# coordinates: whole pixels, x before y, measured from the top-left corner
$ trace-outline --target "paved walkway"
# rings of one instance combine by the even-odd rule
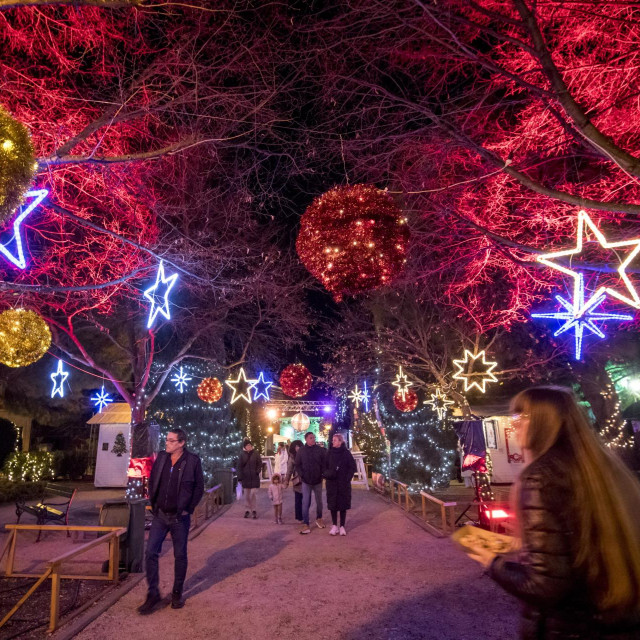
[[[274,525],[265,489],[259,491],[259,520],[244,520],[244,505],[236,504],[189,544],[190,562],[185,594],[188,602],[181,611],[166,606],[148,617],[139,616],[135,608],[145,599],[146,587],[142,582],[76,637],[87,640],[111,639],[119,628],[138,638],[166,638],[244,640],[412,640],[417,639],[450,640],[509,640],[517,637],[518,609],[514,600],[502,592],[477,565],[445,539],[434,538],[376,495],[362,490],[354,490],[354,508],[348,513],[347,537],[330,537],[327,530],[314,529],[311,535],[301,536],[293,520],[292,490],[285,493],[284,525]],[[170,553],[161,558],[161,588],[165,594],[171,589],[172,557]]]

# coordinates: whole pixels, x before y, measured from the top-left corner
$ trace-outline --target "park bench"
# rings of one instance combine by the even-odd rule
[[[24,499],[20,499],[16,501],[16,512],[18,525],[23,513],[29,513],[36,517],[38,525],[43,525],[50,521],[61,523],[68,525],[68,517],[70,506],[77,490],[72,488],[59,486],[51,483],[46,483],[44,489],[42,499],[37,504],[29,505],[25,503]],[[52,499],[60,499],[60,502],[51,502],[49,496],[56,496]]]

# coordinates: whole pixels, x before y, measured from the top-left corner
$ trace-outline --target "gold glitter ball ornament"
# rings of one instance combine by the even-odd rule
[[[18,206],[22,203],[24,194],[29,188],[35,176],[37,164],[29,130],[12,116],[0,105],[0,225],[11,217]]]
[[[39,360],[47,351],[51,344],[51,332],[45,320],[35,312],[23,309],[10,309],[0,313],[0,362],[10,367],[21,367],[29,365]]]

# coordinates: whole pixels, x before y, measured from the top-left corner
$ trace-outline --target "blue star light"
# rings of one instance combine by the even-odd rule
[[[62,360],[58,360],[57,372],[50,374],[51,379],[53,382],[53,386],[51,394],[51,398],[53,398],[57,395],[64,398],[64,390],[63,385],[69,374],[68,372],[64,371],[63,366]],[[60,379],[58,382],[58,377]]]
[[[266,401],[270,401],[269,391],[274,382],[264,380],[264,373],[260,372],[258,379],[252,384],[250,388],[254,390],[254,396],[253,398],[255,402],[261,397]]]
[[[596,320],[609,320],[628,321],[634,318],[630,315],[597,312],[593,311],[602,304],[606,298],[606,293],[595,293],[585,304],[584,299],[584,289],[583,274],[578,274],[573,304],[569,302],[559,295],[556,296],[557,301],[564,307],[564,311],[531,314],[535,318],[540,318],[564,320],[564,324],[554,333],[554,337],[562,334],[572,328],[575,333],[575,360],[581,360],[584,330],[588,329],[591,333],[602,339],[607,336],[592,322]]]
[[[170,381],[174,382],[180,393],[183,393],[186,386],[188,386],[187,383],[193,379],[189,376],[183,371],[183,367],[181,365],[179,372],[172,377]]]
[[[148,328],[152,327],[159,312],[168,320],[170,319],[170,313],[168,295],[178,279],[178,274],[174,274],[168,277],[165,276],[163,261],[161,261],[159,265],[155,284],[144,292],[144,297],[148,299],[151,303],[151,307],[147,327]],[[165,286],[164,293],[156,294],[156,292],[161,285]],[[157,298],[162,298],[162,304],[157,304]]]
[[[21,229],[21,224],[26,218],[46,197],[50,193],[46,189],[27,191],[25,197],[30,198],[34,198],[29,205],[19,207],[19,212],[13,223],[13,234],[11,238],[0,245],[0,251],[4,257],[19,269],[26,269],[26,261],[24,253],[23,240]]]
[[[104,391],[104,386],[103,384],[100,393],[92,396],[91,400],[93,401],[95,406],[97,407],[100,413],[108,404],[113,402],[109,395]]]
[[[369,405],[370,395],[368,390],[366,381],[364,381],[363,385],[363,389],[361,393],[361,400],[364,404],[365,410],[367,413],[369,410]]]

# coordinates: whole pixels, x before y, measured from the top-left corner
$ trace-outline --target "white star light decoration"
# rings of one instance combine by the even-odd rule
[[[247,379],[244,368],[241,368],[236,380],[227,379],[224,383],[232,389],[233,393],[230,403],[233,404],[240,399],[244,399],[250,404],[252,403],[251,392],[256,385],[258,381],[257,379]],[[239,393],[237,387],[242,384],[246,386],[245,390]]]
[[[57,395],[64,398],[64,390],[63,386],[70,373],[64,371],[63,364],[63,360],[58,360],[58,364],[57,369],[55,373],[50,374],[50,377],[53,383],[53,386],[51,394],[51,398],[53,398]],[[60,379],[58,382],[58,377]]]
[[[357,383],[354,388],[349,397],[355,404],[356,408],[360,408],[360,403],[364,404],[365,411],[369,412],[369,404],[370,396],[365,380],[362,391],[359,388]]]
[[[188,382],[192,380],[192,377],[188,376],[183,370],[183,367],[181,366],[178,373],[175,374],[171,379],[171,380],[176,386],[180,393],[184,393],[184,389],[188,386]]]
[[[113,401],[108,394],[104,391],[104,386],[103,384],[100,393],[95,395],[91,398],[100,413],[110,402],[111,404]]]
[[[469,351],[465,349],[464,359],[458,360],[453,360],[454,365],[459,369],[453,375],[453,379],[463,380],[464,384],[464,391],[466,392],[475,387],[483,393],[486,391],[486,384],[489,382],[496,382],[497,378],[492,372],[497,365],[497,362],[491,361],[487,362],[484,350],[474,355]],[[484,371],[474,371],[476,362],[481,358],[481,364],[485,367]]]
[[[147,289],[144,293],[144,297],[148,299],[151,303],[151,307],[147,324],[147,328],[152,328],[158,314],[162,314],[168,321],[171,318],[170,313],[168,295],[178,279],[178,274],[173,274],[166,278],[165,276],[163,261],[160,261],[155,282],[153,286]],[[161,286],[165,289],[159,293],[156,293]],[[162,304],[158,304],[157,299],[162,298]]]
[[[430,405],[434,411],[436,411],[440,420],[443,420],[448,410],[448,406],[454,404],[453,401],[448,399],[446,395],[442,393],[441,389],[436,387],[436,392],[431,394],[431,400],[424,400],[424,404]]]
[[[402,366],[399,367],[399,372],[396,377],[396,380],[391,385],[396,386],[401,397],[403,402],[406,400],[406,395],[409,389],[412,385],[412,383],[408,381],[407,376],[403,373]]]

